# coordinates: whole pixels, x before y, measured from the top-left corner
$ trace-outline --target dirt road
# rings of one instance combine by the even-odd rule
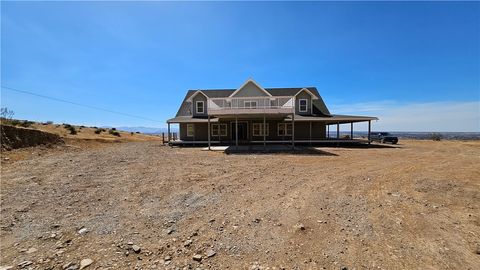
[[[37,269],[77,269],[82,259],[88,269],[235,269],[374,269],[479,269],[480,258],[480,142],[456,142],[406,141],[397,147],[364,149],[352,148],[322,148],[323,153],[307,155],[273,154],[232,155],[202,151],[198,148],[168,148],[157,142],[137,142],[110,144],[103,147],[51,149],[40,155],[32,155],[25,159],[3,163],[1,181],[1,265]]]

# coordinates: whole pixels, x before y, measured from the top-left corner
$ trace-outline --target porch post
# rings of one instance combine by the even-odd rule
[[[294,151],[295,147],[295,138],[294,140],[295,128],[294,129],[295,121],[294,123],[295,116],[294,118],[295,113],[293,113],[292,116],[292,147]]]
[[[371,132],[371,120],[369,120],[368,123],[368,144],[372,143],[371,142],[370,140],[371,138],[370,134]]]
[[[170,137],[171,139],[170,134],[170,123],[168,123],[168,131],[167,140],[169,144],[170,142]]]
[[[312,121],[310,121],[309,124],[309,139],[310,141],[309,143],[311,146],[312,142]]]
[[[337,139],[339,139],[339,122],[337,122]]]
[[[238,147],[238,117],[239,116],[235,115],[235,135],[236,143],[236,147]]]
[[[266,117],[264,112],[263,117],[263,126],[262,130],[263,134],[263,140],[264,150],[266,150],[266,129],[265,131],[266,127]]]
[[[329,126],[331,125],[327,124],[327,137],[326,135],[327,139],[329,139]]]
[[[351,134],[350,139],[353,140],[353,122],[351,122]]]
[[[211,136],[210,127],[211,129],[210,124],[210,115],[208,115],[208,125],[207,129],[208,135],[208,150],[211,150]]]

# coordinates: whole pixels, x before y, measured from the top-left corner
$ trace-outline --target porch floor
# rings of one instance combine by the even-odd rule
[[[314,144],[319,145],[326,144],[330,145],[333,144],[337,145],[344,144],[367,144],[369,140],[365,139],[324,139],[322,140],[295,140],[295,144],[305,145],[310,144]],[[168,143],[172,146],[191,145],[201,145],[203,146],[208,145],[208,141],[191,141],[173,140]],[[282,146],[291,147],[292,140],[285,140],[281,141],[275,140],[266,140],[265,143],[271,146]],[[218,147],[222,147],[231,146],[235,147],[235,142],[231,142],[225,141],[226,142],[216,141],[211,141],[211,151],[213,146]],[[263,147],[264,141],[260,140],[260,141],[255,140],[255,141],[246,142],[242,142],[239,146],[243,146],[247,147],[252,146],[258,146]]]

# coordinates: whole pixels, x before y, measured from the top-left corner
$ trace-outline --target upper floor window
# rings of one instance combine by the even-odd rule
[[[299,99],[299,112],[307,112],[308,110],[308,99]]]
[[[196,113],[199,114],[203,114],[204,112],[204,101],[196,101]]]
[[[257,106],[257,101],[244,101],[244,107],[246,108],[250,108],[255,109]]]

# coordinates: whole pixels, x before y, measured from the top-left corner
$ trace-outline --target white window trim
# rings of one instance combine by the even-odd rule
[[[308,99],[299,99],[299,112],[308,112]],[[305,110],[302,110],[302,107],[301,102],[304,101],[306,102],[305,106]]]
[[[195,124],[187,124],[187,137],[194,137],[195,132],[194,125]],[[191,131],[192,131],[190,134],[189,130],[190,132],[190,128],[191,126]]]
[[[257,101],[246,100],[245,102],[244,100],[244,108],[254,109],[257,108],[258,104]],[[247,107],[246,105],[247,101],[250,105]],[[255,106],[252,106],[252,104],[255,104]]]
[[[227,136],[227,124],[212,124],[212,136],[223,136],[223,137]],[[218,128],[217,129],[217,133],[214,132],[214,127]],[[224,127],[224,130],[221,130],[223,129],[220,127]],[[223,131],[224,131],[225,132],[221,132]],[[219,133],[221,134],[218,134]]]
[[[265,136],[270,136],[269,135],[269,123],[265,123],[265,129],[262,129],[263,125],[263,123],[253,123],[253,127],[252,134],[254,136],[260,137],[258,136],[264,136],[263,134],[265,133]],[[254,131],[258,131],[257,133]]]
[[[292,123],[278,123],[277,128],[277,135],[280,136],[292,136],[292,128],[290,128],[290,134],[288,134],[288,130],[287,127],[288,125],[292,126]],[[281,134],[280,132],[281,128],[279,127],[283,126],[283,129],[285,134]]]
[[[196,106],[195,110],[197,114],[204,114],[205,112],[205,108],[204,104],[205,105],[204,101],[196,101]],[[199,108],[198,104],[201,103],[202,103],[202,111],[200,112],[198,108]]]

